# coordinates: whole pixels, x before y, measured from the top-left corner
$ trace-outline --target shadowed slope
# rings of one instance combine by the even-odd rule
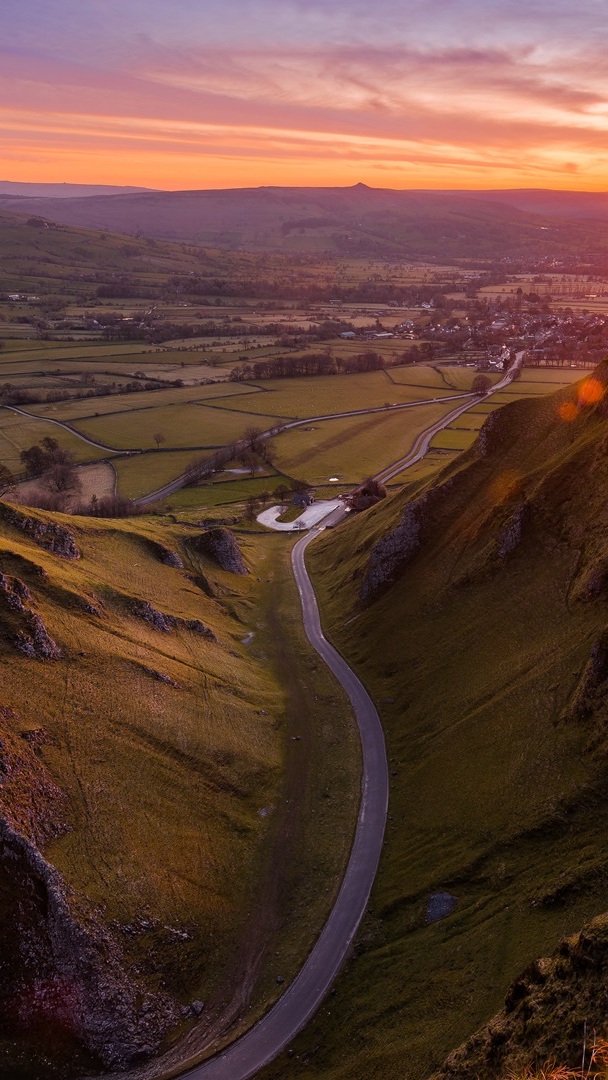
[[[426,489],[415,485],[322,540],[310,555],[315,582],[324,597],[327,630],[365,680],[383,713],[392,773],[388,841],[359,950],[334,1000],[299,1042],[289,1066],[291,1077],[422,1079],[439,1066],[446,1054],[500,1007],[511,981],[535,957],[547,952],[608,906],[608,866],[605,843],[608,828],[606,690],[608,471],[605,369],[598,370],[595,388],[568,390],[542,402],[518,402],[493,415],[474,447]],[[415,541],[398,534],[409,514],[418,523]],[[375,559],[375,586],[359,599]],[[558,1027],[545,1040],[560,1048]],[[605,1019],[600,1002],[593,1022]],[[281,1076],[281,1064],[266,1075]]]

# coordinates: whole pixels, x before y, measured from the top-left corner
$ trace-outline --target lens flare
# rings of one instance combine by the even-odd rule
[[[589,405],[597,403],[605,394],[605,386],[597,379],[591,377],[584,380],[579,389],[579,405]]]
[[[560,405],[558,412],[560,419],[567,423],[573,422],[578,415],[579,411],[576,404],[570,401]]]

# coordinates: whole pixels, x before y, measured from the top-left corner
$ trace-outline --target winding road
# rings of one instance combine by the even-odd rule
[[[367,906],[382,848],[387,813],[389,785],[385,743],[382,727],[374,704],[360,681],[341,656],[323,635],[316,598],[304,561],[305,550],[321,529],[315,528],[295,544],[292,553],[292,566],[301,601],[304,625],[308,639],[339,681],[349,697],[356,715],[362,747],[362,776],[361,799],[353,844],[347,867],[336,902],[315,945],[296,978],[272,1009],[247,1033],[212,1060],[180,1075],[191,1080],[247,1080],[277,1056],[306,1024],[323,1000],[347,955]]]
[[[323,634],[316,597],[305,564],[305,550],[324,527],[321,521],[296,543],[292,551],[292,567],[301,602],[304,628],[309,641],[341,684],[349,698],[356,717],[362,749],[361,797],[353,842],[347,866],[337,898],[317,941],[295,979],[268,1013],[246,1033],[213,1058],[180,1074],[186,1080],[249,1080],[280,1053],[306,1025],[328,992],[348,954],[369,901],[382,849],[388,808],[389,782],[384,734],[376,708],[360,680]],[[465,403],[422,432],[407,455],[377,474],[378,479],[386,481],[423,457],[434,435],[479,401],[467,392]],[[514,364],[488,395],[501,389],[512,380],[521,364],[521,353]],[[346,415],[415,407],[423,402],[355,411]],[[345,415],[335,413],[291,423],[285,427]],[[181,476],[161,490],[166,495],[184,484]],[[161,493],[156,492],[138,501],[142,504]],[[13,407],[13,411],[29,416],[25,411]],[[93,445],[109,449],[82,436]],[[51,420],[59,426],[69,427],[63,423]]]
[[[324,527],[321,521],[296,543],[292,551],[292,567],[301,602],[304,626],[308,639],[346,691],[355,712],[362,748],[362,777],[361,798],[354,840],[346,870],[336,902],[314,947],[294,981],[272,1009],[248,1032],[211,1060],[182,1074],[185,1080],[248,1080],[278,1055],[305,1026],[323,1000],[347,956],[369,900],[381,853],[388,807],[389,783],[384,733],[375,706],[361,682],[342,657],[323,635],[316,598],[305,564],[305,550]],[[424,456],[434,435],[477,402],[467,395],[467,402],[421,433],[407,455],[378,474],[378,479],[389,479]],[[510,369],[487,395],[501,389],[512,381],[521,365],[522,354],[518,354]],[[341,509],[330,516],[344,514]]]
[[[4,408],[27,418],[52,424],[61,428],[76,436],[89,445],[109,452],[115,454],[128,454],[139,453],[142,451],[136,450],[130,450],[122,451],[108,446],[100,442],[90,439],[66,422],[56,420],[49,417],[28,412],[15,406],[3,405]]]

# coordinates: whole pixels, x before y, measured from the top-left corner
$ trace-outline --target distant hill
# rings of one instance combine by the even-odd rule
[[[547,189],[514,189],[498,191],[492,190],[471,192],[477,200],[496,202],[497,199],[506,204],[527,213],[574,218],[600,220],[608,220],[608,192],[559,191]]]
[[[0,195],[12,195],[22,197],[61,198],[68,198],[116,194],[122,194],[149,191],[153,189],[131,186],[91,185],[60,183],[33,183],[6,181],[0,181]]]
[[[261,188],[189,191],[151,191],[56,198],[0,196],[0,207],[45,218],[60,223],[235,250],[270,251],[431,259],[523,257],[546,257],[588,253],[603,255],[608,249],[608,195],[533,191],[526,192],[402,191],[373,189],[361,184],[348,188]]]

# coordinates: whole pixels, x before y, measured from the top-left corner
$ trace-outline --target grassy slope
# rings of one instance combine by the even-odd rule
[[[44,853],[72,885],[118,927],[135,924],[144,911],[152,929],[123,937],[127,955],[152,986],[161,983],[182,1003],[198,998],[211,1003],[226,977],[237,987],[244,979],[238,964],[248,964],[249,981],[259,979],[258,957],[250,957],[249,945],[263,952],[273,936],[273,961],[288,975],[298,964],[325,912],[346,853],[353,814],[357,769],[346,705],[298,636],[286,560],[289,548],[276,537],[241,541],[253,573],[244,578],[221,571],[212,563],[187,553],[192,530],[157,519],[106,522],[60,517],[73,533],[83,558],[71,563],[43,550],[12,526],[0,524],[1,569],[26,581],[49,632],[63,650],[64,658],[50,662],[31,660],[13,650],[5,625],[0,640],[4,670],[1,704],[15,709],[14,731],[43,726],[53,740],[42,753],[55,781],[69,798],[71,830],[52,842]],[[165,634],[129,612],[128,599],[150,600],[158,610],[186,619],[200,619],[217,633],[217,644],[182,628]],[[315,767],[316,778],[306,793],[286,804],[285,769],[293,771],[290,733],[295,723],[306,727],[306,768],[299,763],[297,788]],[[321,732],[306,697],[308,691],[331,703],[334,723]],[[151,539],[181,553],[186,571],[161,564],[148,543]],[[326,832],[317,828],[311,849],[307,822],[321,804],[326,814]],[[267,979],[253,1001],[266,1001],[278,990],[274,979]],[[80,596],[103,605],[101,616],[83,613]],[[188,571],[206,575],[210,597],[188,577]],[[318,804],[325,786],[335,786],[335,802]],[[170,677],[178,686],[158,682],[145,667]],[[259,636],[259,647],[241,643],[251,629]],[[255,931],[244,929],[245,913],[255,911]],[[328,752],[338,738],[342,752],[338,762]],[[297,662],[282,654],[289,641]],[[275,850],[278,835],[283,839],[280,861]],[[278,892],[267,899],[268,879]],[[260,903],[268,924],[256,914]],[[49,516],[27,511],[44,522]]]
[[[383,714],[393,776],[386,849],[359,946],[333,998],[294,1047],[289,1076],[338,1080],[379,1077],[420,1080],[500,1005],[509,982],[534,957],[551,950],[562,937],[608,906],[608,863],[605,850],[608,809],[605,800],[605,706],[587,724],[560,721],[596,641],[607,624],[605,600],[580,601],[581,583],[605,555],[608,422],[587,410],[570,426],[559,421],[556,406],[576,393],[566,389],[556,399],[512,404],[503,414],[488,456],[480,457],[474,448],[446,470],[457,477],[426,526],[422,551],[388,591],[363,611],[356,600],[371,545],[402,517],[407,491],[318,542],[310,561],[323,600],[327,629],[368,685]],[[504,560],[496,556],[496,537],[525,494],[533,506],[521,544]],[[459,901],[452,916],[426,926],[428,896],[443,889]],[[265,1075],[281,1077],[286,1062],[280,1062]]]

